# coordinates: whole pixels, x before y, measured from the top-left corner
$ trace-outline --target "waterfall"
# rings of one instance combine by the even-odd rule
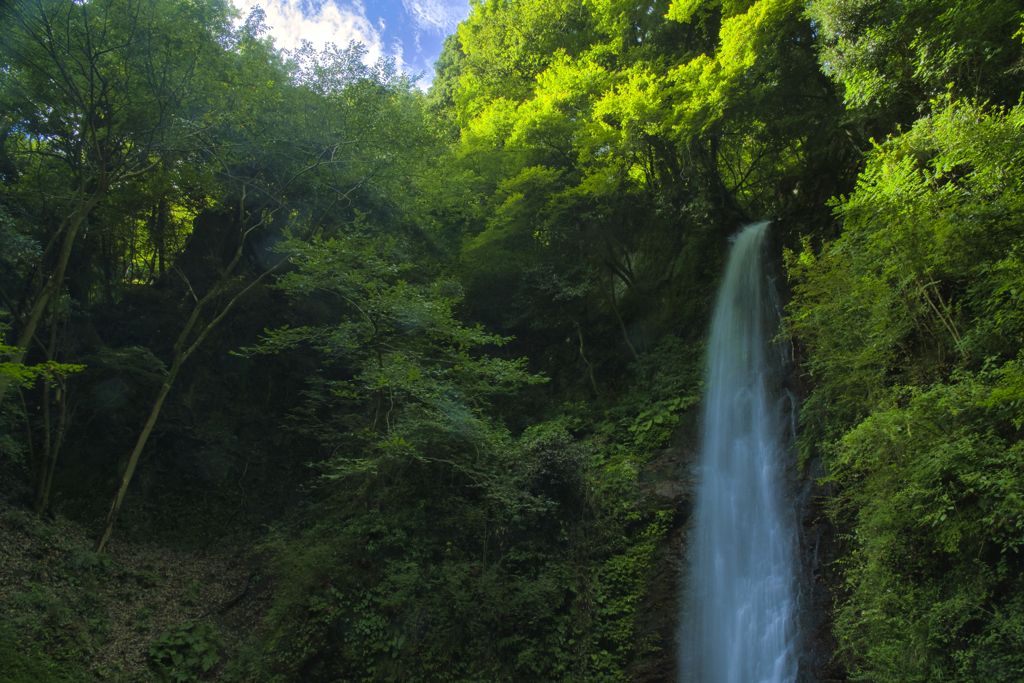
[[[797,669],[796,625],[796,513],[782,498],[785,424],[780,407],[786,398],[776,389],[782,368],[781,354],[771,341],[778,331],[779,316],[773,289],[762,268],[762,250],[769,223],[758,223],[743,228],[732,247],[715,309],[710,340],[696,500],[696,521],[691,549],[691,565],[683,601],[679,679],[683,683],[794,683]]]

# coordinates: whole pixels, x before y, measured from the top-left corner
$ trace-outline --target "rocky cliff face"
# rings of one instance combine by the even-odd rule
[[[801,659],[797,683],[835,683],[848,680],[843,667],[831,661],[837,645],[832,632],[832,606],[839,579],[834,563],[842,547],[836,529],[827,518],[826,509],[828,500],[832,494],[832,486],[817,484],[824,474],[819,460],[814,460],[801,480],[802,488],[796,500],[800,524],[801,591],[800,596]]]
[[[638,683],[674,683],[678,677],[677,637],[682,579],[687,568],[686,553],[691,529],[695,486],[693,468],[699,454],[697,432],[699,419],[695,416],[679,427],[674,435],[673,446],[657,452],[639,474],[639,507],[673,510],[673,525],[657,556],[649,594],[638,611],[637,630],[640,640],[649,639],[658,648],[636,663],[631,671],[633,680]]]

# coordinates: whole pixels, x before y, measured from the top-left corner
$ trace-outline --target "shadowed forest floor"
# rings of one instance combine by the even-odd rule
[[[114,541],[106,555],[94,554],[95,539],[84,526],[60,516],[39,519],[18,502],[22,489],[13,478],[0,475],[0,619],[5,639],[14,639],[35,658],[52,660],[59,674],[90,669],[101,680],[132,682],[155,679],[150,647],[165,632],[175,633],[192,620],[211,625],[201,630],[203,641],[216,645],[216,662],[202,680],[223,680],[224,663],[237,653],[246,640],[259,635],[271,595],[271,581],[261,557],[229,538],[209,551],[185,551],[153,544],[135,545]]]

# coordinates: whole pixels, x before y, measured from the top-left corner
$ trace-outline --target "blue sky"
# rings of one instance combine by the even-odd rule
[[[293,49],[305,38],[319,48],[329,41],[345,47],[352,39],[362,43],[369,49],[368,58],[371,62],[382,56],[394,57],[402,70],[412,73],[425,72],[419,84],[425,91],[433,78],[432,65],[439,55],[443,41],[469,13],[469,0],[231,0],[246,15],[251,6],[258,4],[263,8],[277,47]]]

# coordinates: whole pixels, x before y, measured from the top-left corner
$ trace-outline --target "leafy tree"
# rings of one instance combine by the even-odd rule
[[[819,30],[824,42],[821,57],[822,70],[842,84],[848,106],[883,105],[890,110],[886,115],[897,122],[909,123],[919,107],[927,108],[930,101],[948,90],[956,97],[974,97],[1008,105],[1016,103],[1019,90],[1014,79],[1022,56],[1016,39],[1024,6],[1018,1],[978,2],[961,0],[900,2],[814,0],[808,4],[807,13]]]
[[[470,17],[459,26],[458,34],[461,47],[466,56],[460,65],[460,89],[456,99],[462,111],[461,118],[463,124],[479,111],[479,104],[501,98],[516,102],[528,97],[536,76],[546,68],[552,58],[561,51],[574,56],[589,47],[590,27],[588,6],[580,0],[558,0],[554,2],[504,2],[500,0],[487,0],[476,3]]]
[[[227,72],[238,59],[242,80],[223,81],[244,102],[252,97],[275,102],[278,106],[267,110],[243,108],[242,121],[215,112],[209,127],[196,133],[207,144],[202,150],[227,188],[222,201],[229,210],[232,243],[211,255],[224,258],[218,273],[199,272],[206,282],[192,282],[179,270],[195,303],[174,344],[171,363],[149,415],[128,460],[122,482],[109,512],[97,551],[102,551],[109,539],[139,459],[183,364],[189,359],[240,300],[289,260],[287,253],[261,268],[258,276],[235,288],[235,270],[241,261],[252,234],[266,233],[279,213],[294,232],[312,238],[330,218],[358,210],[389,210],[394,204],[376,203],[375,185],[393,189],[401,205],[400,180],[409,174],[417,147],[420,101],[411,101],[410,81],[396,76],[392,65],[383,63],[369,69],[360,62],[366,51],[354,45],[343,51],[330,46],[319,54],[307,43],[288,65],[290,74],[270,55],[271,42],[259,39],[258,25],[243,29],[237,53],[229,55],[218,65]],[[401,154],[396,152],[400,140],[406,144]],[[265,119],[253,111],[267,111]],[[414,133],[403,138],[401,131]]]
[[[80,3],[68,1],[55,3],[33,2],[16,3],[9,12],[0,44],[7,65],[0,80],[0,96],[8,113],[4,138],[7,156],[16,162],[21,181],[5,191],[12,214],[30,225],[44,251],[26,287],[25,310],[16,346],[22,350],[12,360],[21,362],[47,306],[58,296],[77,235],[96,206],[111,189],[140,178],[174,156],[182,126],[176,125],[191,90],[194,69],[202,54],[220,50],[218,39],[226,32],[227,18],[223,4],[109,0]],[[0,377],[0,401],[6,392],[7,380]]]
[[[1016,160],[1022,146],[1020,106],[1008,111],[947,99],[908,132],[875,147],[856,192],[833,203],[846,229],[836,241],[789,256],[795,292],[788,324],[804,346],[815,389],[801,413],[803,453],[824,449],[833,481],[840,485],[833,512],[837,522],[851,527],[836,624],[842,653],[855,673],[880,681],[955,680],[1014,680],[1020,677],[1020,623],[1014,606],[1020,603],[1018,544],[1021,515],[1019,377],[1022,320],[1018,295],[1022,177]]]
[[[68,391],[67,380],[69,375],[84,370],[84,365],[59,363],[54,360],[57,344],[57,326],[55,321],[51,325],[49,344],[45,348],[47,361],[34,365],[27,365],[11,361],[0,362],[0,375],[5,376],[20,389],[26,389],[39,382],[42,386],[42,427],[44,439],[38,448],[34,448],[29,436],[27,469],[29,473],[33,491],[33,506],[38,516],[47,511],[56,463],[63,439],[67,431],[67,399]],[[19,351],[16,347],[0,345],[0,356],[16,357]],[[51,411],[55,405],[57,409],[56,419],[52,418]]]
[[[796,3],[764,1],[752,3],[592,3],[562,19],[569,30],[529,64],[512,69],[506,62],[542,39],[532,29],[510,30],[565,7],[529,2],[476,8],[460,33],[459,86],[453,103],[462,126],[457,163],[469,173],[467,181],[488,201],[463,229],[462,265],[475,314],[519,336],[547,334],[543,355],[561,343],[572,345],[578,396],[598,395],[639,356],[655,347],[661,333],[701,330],[725,238],[741,223],[768,214],[805,226],[828,218],[820,204],[852,180],[859,150],[841,126],[842,108],[835,87],[818,67],[814,29]],[[506,84],[485,87],[473,68],[489,74],[521,74]],[[515,37],[517,48],[498,41]]]
[[[426,282],[411,272],[413,265],[399,265],[400,244],[392,238],[373,238],[354,232],[324,240],[318,238],[308,245],[297,241],[286,245],[298,270],[284,275],[276,286],[294,297],[327,297],[345,317],[333,323],[280,329],[270,332],[260,347],[262,352],[279,352],[305,343],[317,352],[326,367],[339,367],[348,377],[336,379],[318,378],[310,392],[317,406],[315,428],[325,438],[355,439],[371,446],[403,445],[429,459],[430,453],[453,446],[451,439],[459,434],[473,442],[489,431],[481,413],[488,405],[489,396],[543,380],[524,371],[524,359],[512,361],[476,355],[479,346],[502,346],[509,340],[460,323],[452,310],[460,298],[458,285],[449,281]],[[355,467],[376,466],[356,449]],[[419,283],[406,280],[411,274]]]
[[[296,428],[316,437],[325,447],[325,521],[285,547],[295,549],[279,556],[291,593],[280,601],[273,618],[282,644],[272,643],[277,670],[301,671],[312,680],[328,679],[337,670],[360,671],[369,676],[400,675],[407,680],[458,680],[476,676],[503,676],[510,670],[543,674],[567,665],[553,662],[569,655],[548,639],[558,635],[537,622],[550,623],[561,602],[559,569],[545,566],[543,554],[509,534],[529,534],[533,524],[552,524],[543,513],[559,503],[578,505],[580,454],[556,449],[548,462],[517,447],[492,411],[492,398],[543,379],[524,370],[524,360],[505,360],[480,353],[510,341],[459,322],[453,311],[460,295],[457,283],[432,280],[414,266],[401,264],[402,242],[353,229],[332,238],[287,245],[297,269],[282,277],[277,285],[324,322],[270,331],[257,349],[260,353],[287,353],[301,345],[316,351],[321,370],[312,378]],[[336,561],[325,567],[320,560],[325,552],[373,569],[341,582]],[[292,650],[287,630],[330,650]],[[484,568],[469,565],[482,534]],[[480,600],[496,612],[480,614]],[[346,624],[338,637],[328,634],[341,623]]]

